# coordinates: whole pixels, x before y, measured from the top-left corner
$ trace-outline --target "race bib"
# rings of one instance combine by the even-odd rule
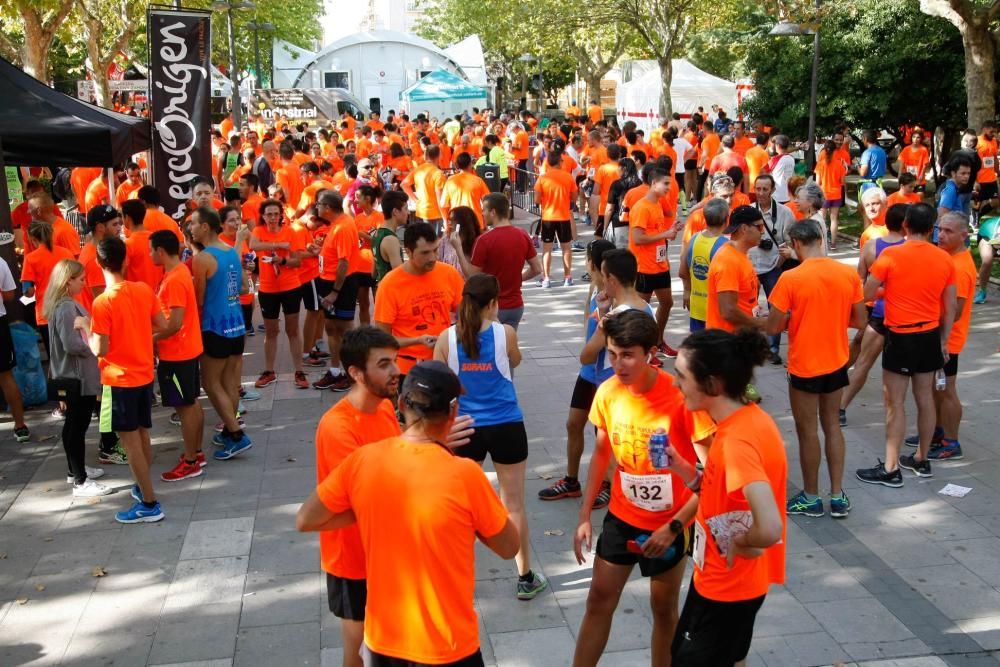
[[[994,168],[995,162],[995,157],[991,156],[982,158],[983,168],[991,169]]]
[[[672,508],[672,487],[670,474],[635,475],[620,471],[620,477],[623,494],[630,504],[641,509],[652,512],[661,512]]]
[[[911,165],[907,165],[906,168],[907,172],[915,176],[919,176],[918,169],[916,166]]]
[[[700,522],[695,521],[694,526],[694,537],[692,549],[692,557],[697,568],[704,569],[704,562],[706,538],[706,533]]]
[[[665,244],[661,244],[656,247],[656,262],[661,263],[667,261],[667,248]]]

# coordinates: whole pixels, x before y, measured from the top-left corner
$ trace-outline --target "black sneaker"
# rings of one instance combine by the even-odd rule
[[[609,481],[602,481],[600,490],[592,506],[592,510],[599,510],[607,507],[610,501],[611,491],[611,487]]]
[[[901,472],[898,468],[894,471],[890,472],[886,471],[884,464],[879,458],[877,465],[871,468],[865,469],[858,469],[856,472],[856,478],[863,482],[873,484],[878,484],[894,488],[899,488],[903,486],[903,481]]]
[[[930,461],[926,459],[922,461],[918,461],[913,455],[900,455],[898,460],[900,466],[914,473],[919,477],[933,477],[933,473],[931,469]]]
[[[845,409],[839,409],[839,424],[842,428],[847,426],[847,417]]]
[[[580,497],[582,494],[581,483],[577,480],[569,480],[564,477],[550,486],[543,489],[538,492],[539,499],[549,501],[572,497]]]

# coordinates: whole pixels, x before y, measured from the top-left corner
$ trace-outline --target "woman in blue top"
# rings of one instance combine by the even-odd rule
[[[521,361],[516,330],[497,321],[499,284],[496,278],[489,274],[475,274],[465,284],[457,323],[438,337],[434,352],[434,359],[447,363],[458,376],[464,388],[464,393],[459,401],[459,415],[473,417],[475,430],[468,445],[455,448],[455,454],[482,463],[489,452],[499,479],[501,499],[519,530],[521,547],[515,558],[519,574],[516,592],[519,599],[530,600],[547,587],[545,578],[531,571],[528,522],[524,506],[524,486],[528,441],[512,378],[512,371]]]

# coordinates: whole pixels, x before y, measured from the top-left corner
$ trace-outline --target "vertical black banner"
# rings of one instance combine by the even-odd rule
[[[186,205],[191,197],[190,180],[199,175],[211,177],[210,100],[211,90],[211,45],[210,12],[150,7],[147,18],[149,53],[150,108],[153,131],[152,175],[154,186],[159,190],[165,212],[179,223],[183,217]]]

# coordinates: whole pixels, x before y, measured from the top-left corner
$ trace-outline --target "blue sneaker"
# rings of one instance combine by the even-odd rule
[[[822,499],[818,497],[813,501],[808,501],[803,490],[787,501],[786,512],[789,515],[802,515],[810,517],[821,517],[825,514]]]
[[[246,401],[250,402],[259,400],[262,397],[260,392],[250,388],[243,388],[240,392],[240,398],[242,401]],[[240,412],[244,412],[241,409]]]
[[[843,490],[839,496],[830,496],[830,513],[833,518],[842,518],[847,517],[851,509],[851,503],[845,492]]]
[[[939,445],[935,445],[931,447],[928,453],[928,459],[938,461],[952,461],[962,459],[963,457],[961,446],[958,440],[953,440],[943,439]]]
[[[931,442],[931,446],[932,448],[941,444],[944,434],[942,427],[935,427]],[[913,435],[905,438],[904,443],[910,447],[917,447],[919,444],[919,435]]]
[[[158,522],[165,517],[159,502],[156,502],[152,508],[147,508],[142,502],[138,502],[126,511],[116,513],[115,517],[116,521],[127,524],[136,523]]]
[[[137,502],[142,503],[142,496],[141,491],[138,484],[133,484],[130,490],[130,494],[133,499]]]
[[[987,302],[987,289],[977,288],[974,295],[973,303],[978,305]]]
[[[213,436],[212,440],[212,444],[218,447],[226,447],[229,443],[222,432],[218,432]]]
[[[249,437],[244,434],[240,439],[235,441],[231,440],[220,450],[216,451],[213,455],[214,460],[228,460],[242,453],[252,447],[252,443]]]

